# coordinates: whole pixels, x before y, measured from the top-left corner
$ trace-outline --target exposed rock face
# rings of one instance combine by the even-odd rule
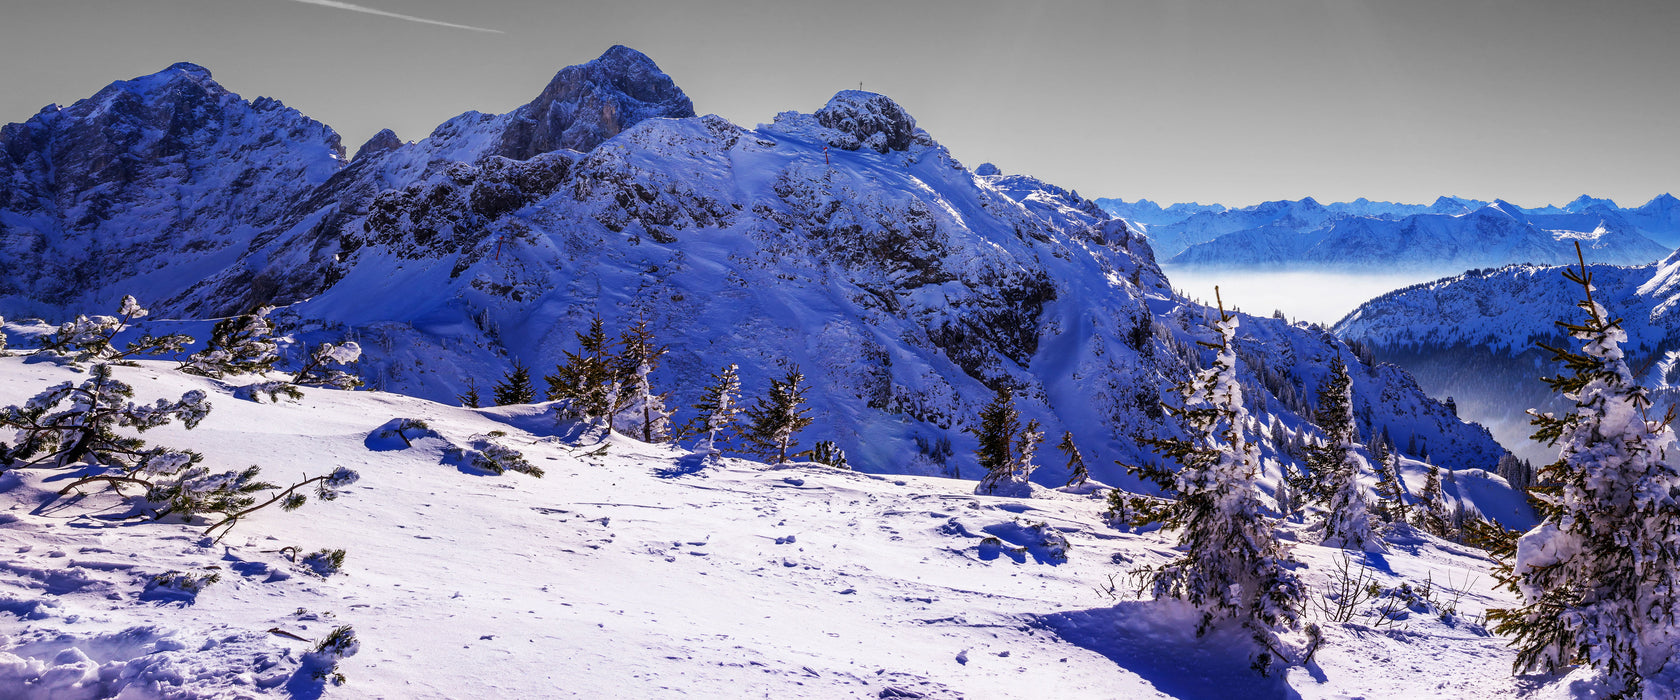
[[[376,156],[391,152],[401,147],[403,143],[399,137],[390,129],[382,129],[361,146],[357,151],[352,160],[361,160],[368,157]]]
[[[515,111],[500,143],[499,155],[518,160],[560,149],[586,152],[634,125],[649,118],[684,118],[696,116],[691,101],[651,59],[636,50],[621,46],[613,46],[597,59],[588,63],[563,69],[533,101]]]
[[[916,122],[897,103],[883,95],[863,91],[847,90],[837,94],[821,109],[815,113],[816,120],[823,126],[840,132],[849,138],[838,139],[830,145],[850,150],[867,147],[879,153],[908,150],[916,133]]]

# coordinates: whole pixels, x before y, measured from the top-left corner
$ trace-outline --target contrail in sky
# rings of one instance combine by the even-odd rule
[[[392,18],[438,26],[490,33],[502,34],[502,31],[479,27],[446,22],[390,12],[335,0],[290,0],[295,2],[332,8]]]

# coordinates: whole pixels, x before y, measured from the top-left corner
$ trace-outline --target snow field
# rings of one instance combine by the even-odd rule
[[[1373,581],[1386,588],[1404,581],[1461,591],[1451,625],[1432,612],[1411,610],[1403,621],[1324,623],[1328,643],[1309,666],[1266,680],[1249,670],[1243,641],[1222,631],[1196,640],[1193,613],[1177,604],[1136,601],[1125,572],[1175,556],[1167,537],[1116,531],[1101,523],[1102,495],[1036,489],[1032,500],[971,495],[972,482],[928,477],[867,475],[808,464],[779,469],[737,459],[707,462],[673,447],[557,430],[540,405],[470,411],[394,394],[306,389],[302,402],[272,405],[234,399],[227,384],[172,372],[168,363],[116,370],[146,400],[202,388],[216,407],[195,431],[164,427],[146,434],[149,443],[199,450],[219,469],[259,463],[270,481],[285,483],[346,465],[362,475],[339,500],[250,516],[218,544],[201,537],[201,526],[114,519],[128,511],[114,496],[53,497],[68,474],[22,469],[0,479],[0,697],[12,698],[377,697],[1063,697],[1508,697],[1523,689],[1509,674],[1511,652],[1475,624],[1485,607],[1512,602],[1492,589],[1487,560],[1475,550],[1408,533],[1368,560]],[[448,461],[447,448],[497,430],[547,476],[493,475]],[[302,654],[337,626],[353,625],[361,650],[338,664],[347,685],[323,685],[299,671]],[[0,404],[20,402],[71,372],[53,365],[0,358]],[[347,549],[344,570],[322,579],[288,558],[284,547]],[[146,592],[148,580],[170,571],[221,576],[196,594]],[[1298,543],[1303,578],[1320,588],[1334,570],[1337,551]],[[381,439],[378,428],[395,418],[422,418],[438,436]],[[1119,598],[1101,593],[1113,574]]]

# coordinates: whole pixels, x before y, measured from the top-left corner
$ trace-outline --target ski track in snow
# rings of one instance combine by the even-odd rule
[[[600,448],[561,439],[539,405],[470,411],[394,394],[308,390],[302,402],[267,405],[234,399],[225,384],[172,372],[166,362],[116,370],[143,400],[204,388],[216,408],[195,431],[169,426],[146,433],[149,443],[200,450],[217,469],[259,463],[276,483],[349,465],[362,477],[334,502],[312,502],[296,513],[260,512],[214,544],[196,526],[117,519],[128,508],[112,495],[53,496],[70,475],[42,470],[12,471],[0,482],[0,698],[368,697],[373,698],[552,697],[1087,697],[1091,698],[1400,697],[1564,697],[1566,684],[1526,684],[1510,675],[1511,651],[1472,622],[1487,606],[1510,603],[1493,585],[1480,552],[1422,537],[1399,541],[1369,561],[1379,584],[1431,581],[1463,590],[1453,625],[1422,611],[1389,626],[1325,623],[1328,642],[1312,664],[1266,680],[1251,671],[1240,632],[1194,637],[1195,612],[1179,604],[1108,598],[1096,590],[1112,579],[1128,590],[1127,570],[1174,556],[1169,538],[1117,531],[1101,524],[1102,497],[1039,489],[1033,500],[975,496],[972,482],[927,477],[867,475],[809,464],[778,468],[736,459],[707,462],[677,449],[613,436]],[[498,428],[546,477],[492,476],[445,462],[445,447]],[[361,650],[339,664],[348,685],[324,687],[297,669],[308,646],[342,623],[354,626]],[[55,365],[0,358],[0,405],[19,402],[71,374]],[[344,570],[323,580],[280,553],[284,547],[348,549]],[[148,579],[169,571],[220,574],[220,580],[194,595],[145,590]],[[369,435],[398,416],[425,419],[438,434],[404,445]],[[1333,567],[1337,551],[1298,543],[1304,578],[1317,587]],[[1044,522],[1071,542],[1063,563],[1033,538],[1030,522]]]

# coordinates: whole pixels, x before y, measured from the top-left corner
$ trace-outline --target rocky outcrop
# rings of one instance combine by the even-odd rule
[[[834,140],[831,145],[848,150],[857,150],[861,147],[867,147],[879,153],[908,150],[917,132],[914,119],[895,102],[885,96],[870,92],[847,90],[837,94],[814,115],[819,124],[840,133],[842,137]]]
[[[696,116],[691,101],[649,57],[625,46],[613,46],[594,61],[562,69],[536,98],[513,113],[498,146],[498,155],[518,160],[561,149],[586,152],[640,122],[652,118],[683,118]]]

